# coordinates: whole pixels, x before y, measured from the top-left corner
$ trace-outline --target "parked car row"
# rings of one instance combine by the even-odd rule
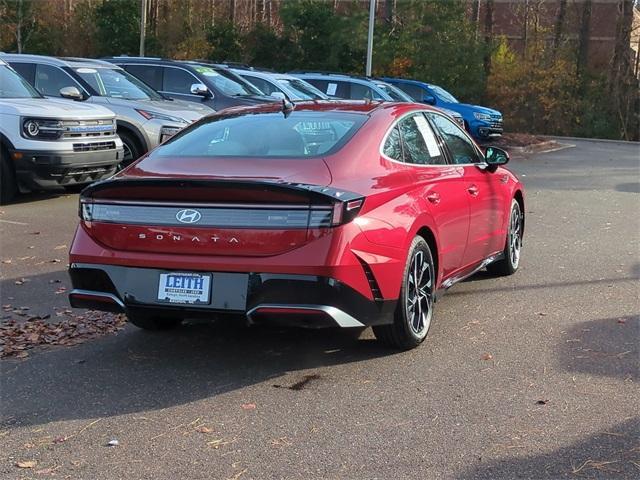
[[[248,106],[289,100],[293,102],[343,99],[393,102],[428,103],[445,112],[476,138],[485,139],[502,134],[502,118],[499,112],[479,106],[462,104],[442,88],[421,82],[390,78],[380,79],[333,73],[297,71],[286,74],[256,69],[245,65],[212,63],[207,61],[181,61],[161,58],[120,56],[101,59],[62,58],[21,54],[1,54],[3,75],[15,78],[18,73],[25,81],[16,78],[2,87],[3,116],[20,110],[28,94],[31,102],[48,107],[28,125],[33,131],[38,124],[39,134],[31,137],[24,133],[24,124],[18,128],[4,121],[0,131],[0,151],[2,162],[2,202],[9,201],[19,190],[84,185],[111,175],[172,136],[189,124],[215,111],[238,106]],[[77,133],[60,133],[58,140],[76,139],[69,147],[75,149],[72,157],[34,155],[22,150],[25,139],[36,143],[25,146],[39,151],[47,148],[55,132],[67,132],[66,122],[76,122],[75,129],[81,129],[85,145],[79,145]],[[92,130],[86,122],[94,121],[106,114],[112,119],[110,130],[98,124]],[[14,83],[27,91],[20,93],[11,89]],[[14,115],[24,118],[22,110]],[[63,105],[65,100],[76,103]]]

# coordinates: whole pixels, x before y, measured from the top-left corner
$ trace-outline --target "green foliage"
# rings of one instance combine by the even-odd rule
[[[298,68],[362,73],[364,68],[366,36],[366,12],[355,8],[354,2],[342,6],[345,10],[345,14],[339,14],[334,11],[332,3],[314,0],[288,1],[282,5],[280,15],[283,25],[283,37],[290,39],[289,63]]]
[[[237,62],[242,60],[242,52],[243,48],[241,31],[235,25],[229,22],[225,22],[214,25],[208,29],[206,37],[211,49],[208,57],[218,62],[231,61]]]
[[[140,20],[139,0],[105,0],[96,7],[93,16],[96,29],[96,55],[100,56],[126,54],[133,55],[137,54],[139,50]]]

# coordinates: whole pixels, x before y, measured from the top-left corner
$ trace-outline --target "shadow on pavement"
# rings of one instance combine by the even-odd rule
[[[592,479],[637,478],[640,471],[638,466],[639,452],[637,440],[640,429],[640,418],[633,418],[564,448],[558,449],[545,454],[515,458],[510,458],[479,465],[465,471],[458,478],[467,480],[478,479],[504,480],[523,479],[542,479],[583,478]]]
[[[362,361],[393,353],[372,340],[357,339],[344,331],[330,330],[316,331],[259,327],[247,328],[223,323],[189,324],[174,331],[162,332],[146,332],[129,327],[117,334],[73,348],[56,349],[36,355],[24,362],[4,361],[0,364],[3,370],[0,391],[2,422],[5,426],[37,425],[59,420],[93,418],[159,409],[191,402],[262,382],[271,382],[284,385],[300,378],[281,379],[288,372]]]
[[[631,315],[584,322],[576,325],[567,332],[565,345],[561,345],[559,353],[559,361],[563,368],[571,372],[575,372],[626,379],[632,379],[636,381],[640,378],[640,368],[639,361],[640,317]]]

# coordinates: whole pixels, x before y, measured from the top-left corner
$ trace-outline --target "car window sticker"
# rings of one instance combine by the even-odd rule
[[[327,88],[326,94],[329,95],[335,95],[337,88],[337,83],[328,83]]]
[[[425,141],[428,150],[431,157],[437,157],[441,155],[440,150],[433,132],[429,126],[425,118],[421,115],[415,116],[413,118]]]

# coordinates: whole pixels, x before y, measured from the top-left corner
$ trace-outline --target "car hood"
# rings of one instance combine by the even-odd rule
[[[451,109],[457,106],[462,109],[464,109],[473,112],[482,113],[492,115],[501,115],[501,112],[490,108],[476,105],[460,103],[458,104],[448,104],[447,107]]]
[[[41,117],[61,119],[81,120],[86,119],[110,119],[116,117],[112,111],[105,107],[98,105],[51,98],[28,98],[26,99],[0,99],[0,113],[9,115]]]
[[[213,113],[212,109],[206,106],[191,102],[185,102],[176,100],[172,101],[168,100],[133,100],[107,97],[108,104],[124,107],[146,110],[181,118],[190,122],[197,120],[208,114]]]

